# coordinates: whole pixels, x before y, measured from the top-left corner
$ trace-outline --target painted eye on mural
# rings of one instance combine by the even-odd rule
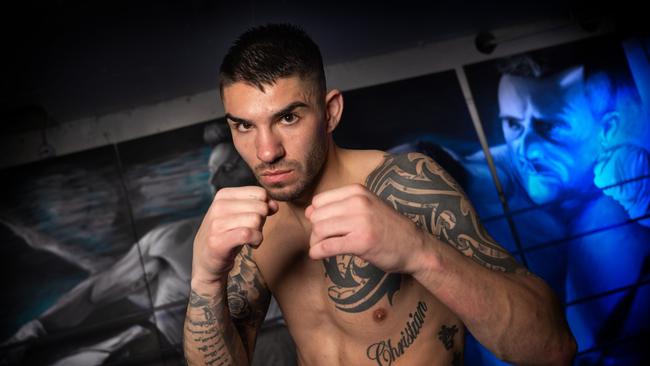
[[[515,135],[519,134],[523,130],[523,126],[519,120],[513,117],[506,117],[502,118],[502,123],[504,127],[505,130],[510,133]]]
[[[556,124],[552,122],[541,120],[534,120],[533,123],[533,127],[537,133],[541,135],[546,136],[550,135],[552,133],[556,126]]]
[[[226,173],[233,171],[235,166],[233,163],[224,163],[222,167],[222,171]]]

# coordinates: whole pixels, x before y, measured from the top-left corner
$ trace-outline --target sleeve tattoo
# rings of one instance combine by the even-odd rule
[[[251,360],[258,329],[263,320],[270,301],[270,292],[265,283],[257,266],[253,260],[250,246],[244,246],[236,258],[227,282],[227,296],[206,296],[191,290],[187,313],[185,340],[186,356],[191,353],[200,355],[205,364],[213,366],[228,365],[238,365],[245,359]],[[243,350],[248,354],[242,354],[241,349],[238,345],[238,339],[241,339]]]
[[[366,185],[369,189],[400,212],[410,218],[415,224],[485,267],[506,272],[529,273],[509,253],[492,239],[481,224],[475,210],[461,188],[447,172],[429,157],[418,153],[410,153],[399,155],[387,155],[383,163],[368,176]]]
[[[252,250],[250,246],[245,245],[237,257],[228,278],[227,293],[228,291],[228,305],[231,316],[237,328],[242,336],[242,340],[245,347],[251,356],[254,347],[257,331],[264,319],[270,302],[271,294],[265,282],[257,265],[253,260],[252,255]]]

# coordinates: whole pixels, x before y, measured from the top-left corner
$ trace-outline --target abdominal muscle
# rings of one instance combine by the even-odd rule
[[[386,295],[367,309],[353,312],[341,310],[330,297],[329,289],[333,284],[324,274],[323,264],[306,258],[289,273],[273,291],[281,307],[290,332],[297,346],[298,363],[305,366],[322,365],[450,365],[461,364],[464,335],[464,329],[458,318],[410,276],[402,275],[399,290],[392,297],[392,304]]]

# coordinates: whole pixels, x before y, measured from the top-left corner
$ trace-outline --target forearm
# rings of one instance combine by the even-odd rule
[[[248,365],[249,361],[244,345],[236,327],[231,318],[227,304],[225,284],[216,284],[212,286],[198,285],[193,283],[184,326],[184,352],[188,365]]]
[[[423,251],[417,269],[413,272],[415,279],[458,315],[473,335],[499,358],[518,364],[568,364],[575,353],[575,343],[563,317],[562,311],[556,298],[545,283],[532,275],[517,273],[505,273],[489,269],[466,257],[454,248],[441,242],[426,233],[423,240]]]

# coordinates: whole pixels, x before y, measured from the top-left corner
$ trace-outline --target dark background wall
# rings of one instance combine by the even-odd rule
[[[2,108],[13,112],[14,121],[21,120],[20,126],[3,118],[2,131],[7,132],[29,128],[25,121],[30,112],[23,107],[39,106],[44,108],[54,123],[63,123],[83,117],[106,114],[215,88],[216,75],[215,70],[224,54],[226,45],[249,26],[275,21],[294,22],[304,27],[320,45],[325,59],[330,64],[353,60],[490,29],[537,21],[548,17],[570,19],[582,10],[567,3],[555,0],[532,3],[505,1],[492,2],[488,5],[477,1],[441,1],[432,5],[425,2],[409,1],[397,3],[340,1],[312,2],[286,0],[254,1],[165,0],[161,1],[98,1],[94,2],[63,0],[50,2],[42,1],[16,2],[5,7],[2,15],[8,20],[4,34],[7,66],[3,68]]]

